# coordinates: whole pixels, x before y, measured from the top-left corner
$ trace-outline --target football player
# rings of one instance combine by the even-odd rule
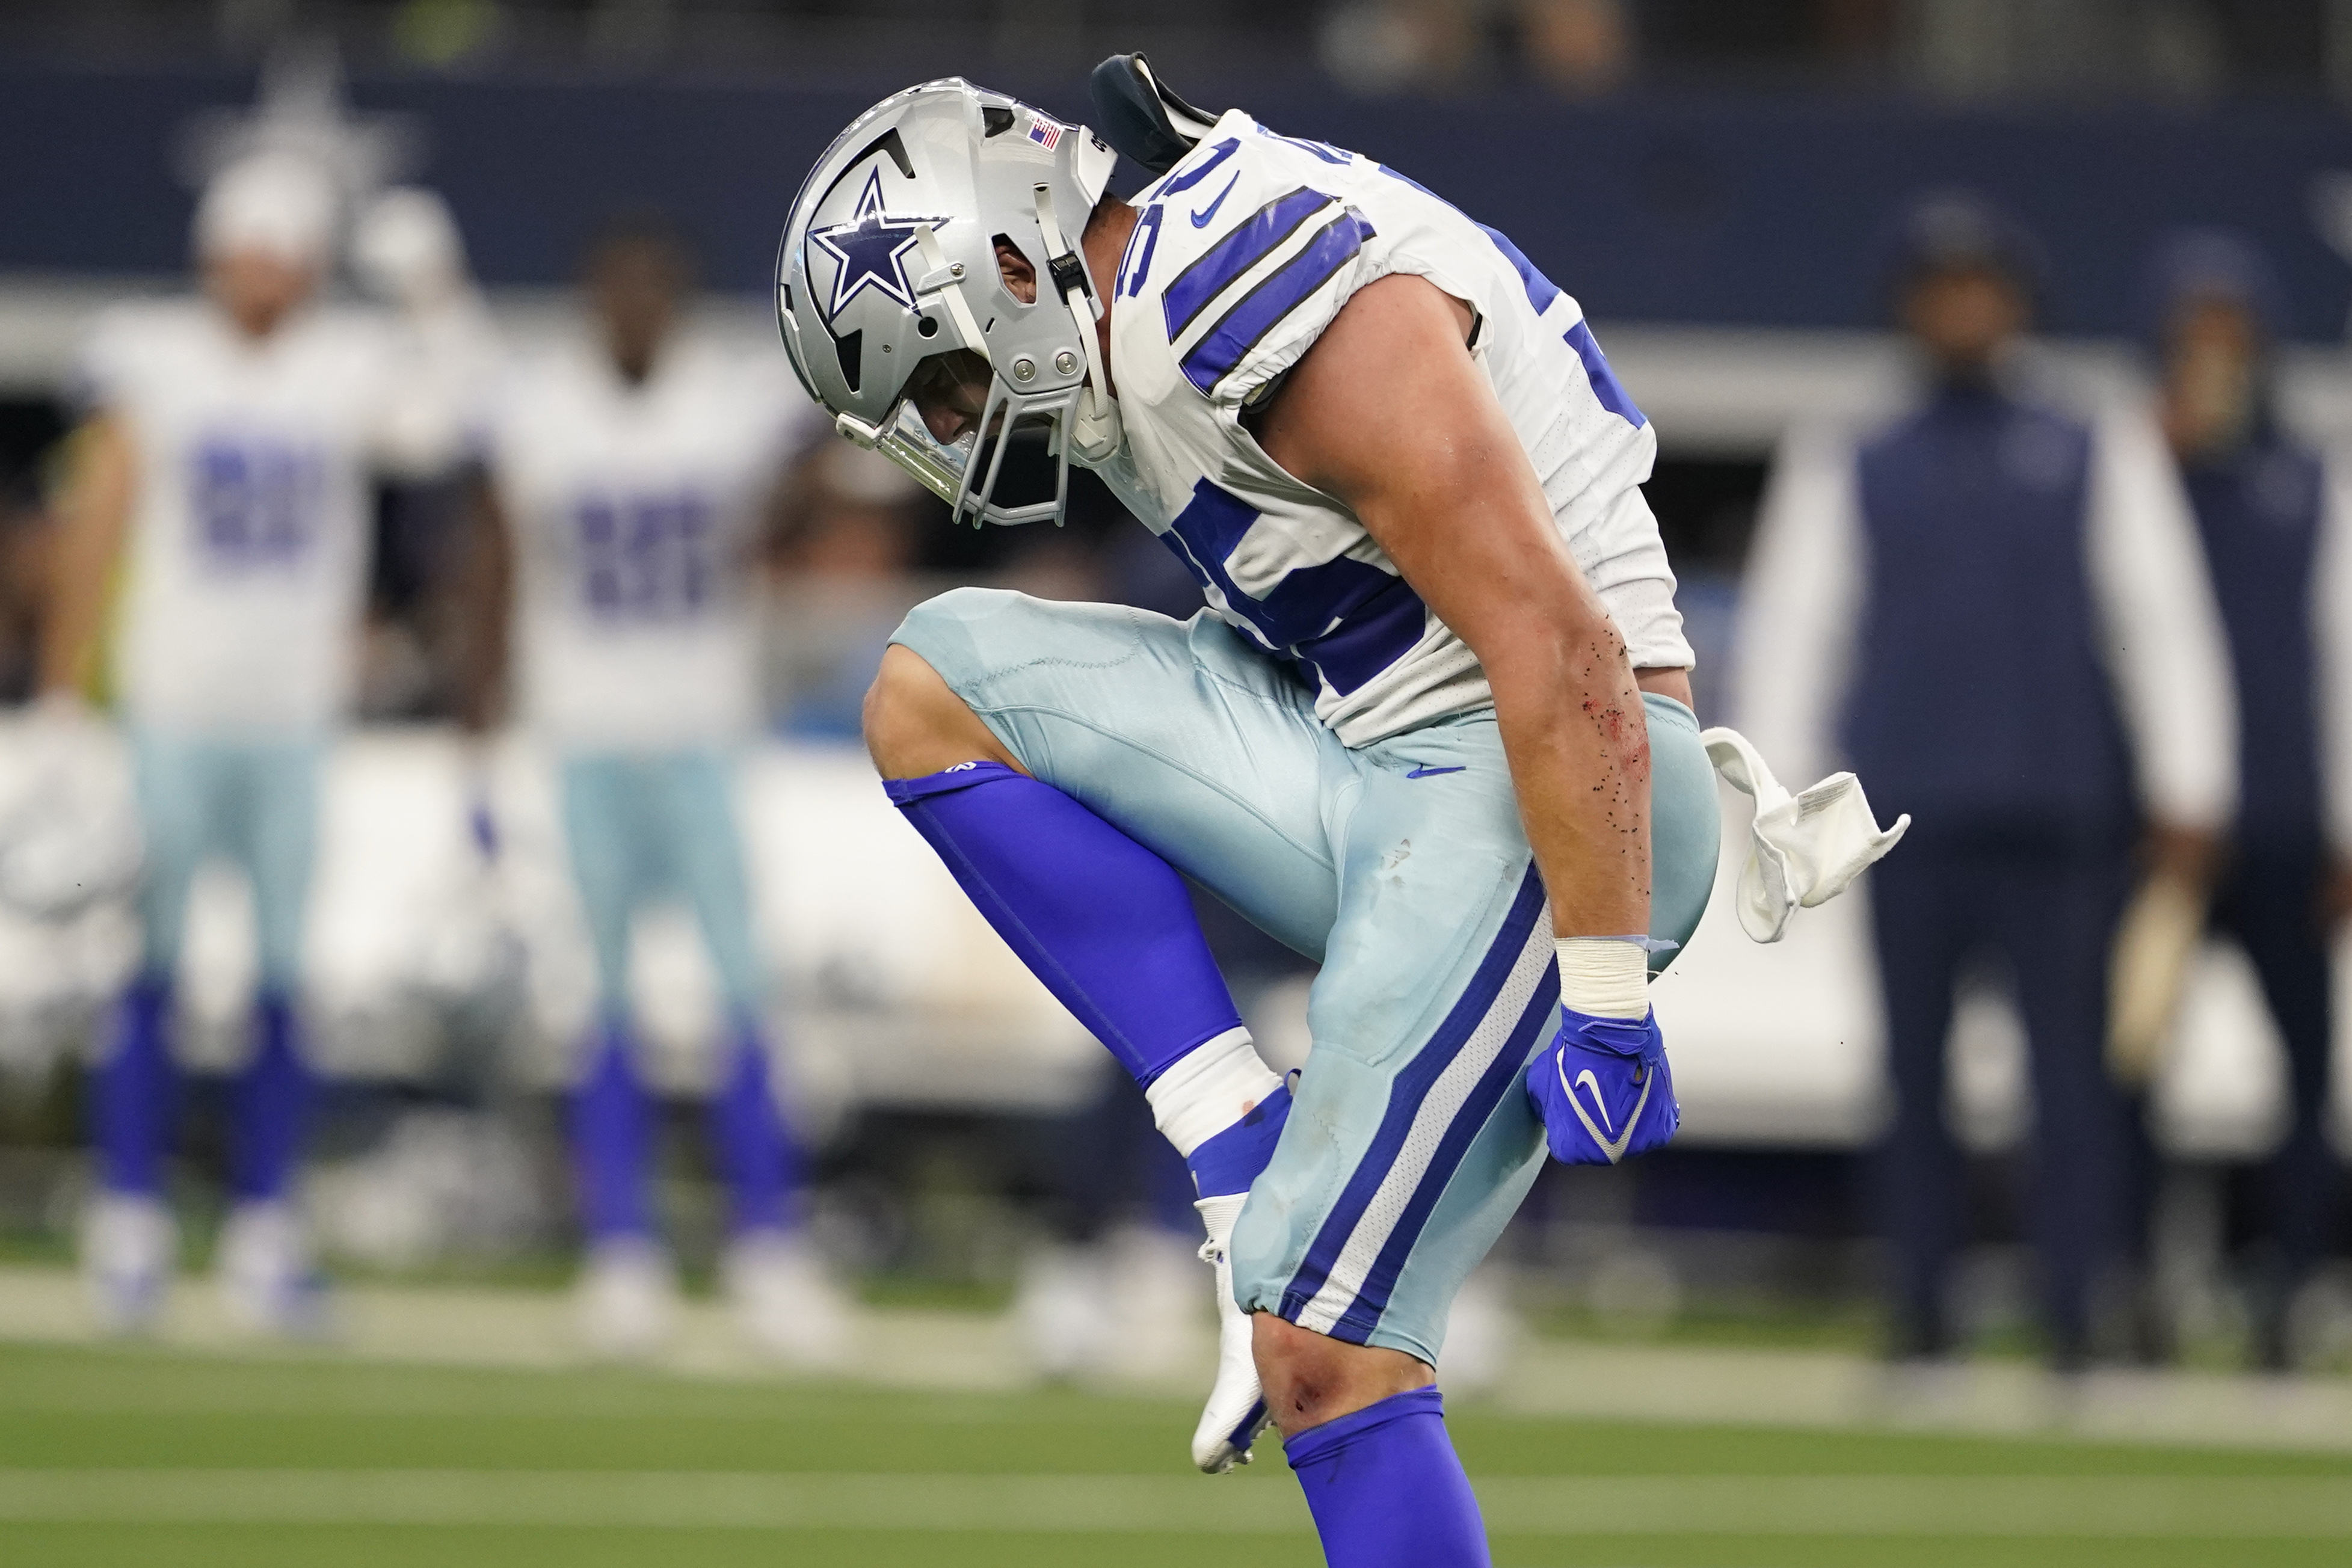
[[[1097,119],[1154,179],[1129,202],[1106,195],[1115,154],[1097,133],[955,78],[908,89],[859,117],[814,168],[789,217],[780,264],[779,319],[794,367],[845,434],[892,455],[970,519],[1010,524],[1058,517],[1069,460],[1091,466],[1201,583],[1209,609],[1189,620],[963,588],[919,606],[901,626],[867,702],[866,738],[890,793],[1010,943],[1145,1087],[1159,1125],[1191,1164],[1224,1312],[1223,1361],[1193,1452],[1211,1472],[1240,1460],[1270,1415],[1335,1564],[1486,1563],[1484,1531],[1433,1386],[1451,1299],[1532,1183],[1544,1155],[1610,1163],[1664,1142],[1679,1114],[1644,983],[1696,925],[1712,883],[1719,826],[1668,562],[1643,497],[1655,435],[1612,372],[1579,308],[1506,238],[1367,157],[1185,105],[1129,56],[1097,71]],[[1186,894],[1188,876],[1322,967],[1311,997],[1312,1055],[1288,1083],[1263,1066],[1204,946]]]
[[[649,1203],[647,1102],[637,1071],[629,977],[631,921],[646,900],[674,891],[693,905],[728,1010],[726,1039],[709,1104],[709,1133],[730,1190],[731,1239],[722,1273],[746,1330],[765,1350],[797,1360],[823,1360],[836,1349],[845,1319],[798,1228],[794,1188],[801,1162],[772,1092],[751,901],[731,802],[730,750],[759,727],[751,561],[783,464],[812,434],[810,412],[778,368],[690,340],[677,326],[689,267],[679,241],[656,224],[614,228],[594,249],[585,273],[594,331],[515,368],[488,423],[492,560],[486,621],[503,624],[512,577],[523,723],[560,758],[563,827],[596,961],[600,1007],[572,1107],[572,1138],[590,1249],[580,1303],[590,1342],[611,1354],[650,1351],[664,1333],[674,1284]],[[485,687],[499,672],[487,661],[475,672]]]
[[[251,154],[216,176],[201,199],[194,227],[202,297],[120,307],[95,329],[84,365],[90,415],[76,437],[77,470],[66,501],[42,664],[43,716],[59,735],[92,722],[84,705],[102,643],[110,643],[112,688],[132,739],[144,847],[142,956],[91,1089],[100,1189],[86,1221],[85,1260],[103,1322],[119,1332],[144,1326],[160,1306],[176,1246],[162,1186],[173,1092],[168,1036],[187,898],[198,865],[216,854],[237,863],[252,887],[259,959],[251,1053],[232,1084],[232,1206],[216,1261],[231,1312],[250,1326],[286,1333],[315,1326],[318,1300],[300,1226],[289,1200],[308,1082],[297,1014],[320,755],[348,706],[369,544],[374,470],[430,471],[457,452],[463,386],[482,362],[487,327],[446,211],[429,193],[394,193],[370,214],[363,236],[379,277],[402,298],[403,320],[313,308],[338,230],[340,193],[321,168],[289,152]]]

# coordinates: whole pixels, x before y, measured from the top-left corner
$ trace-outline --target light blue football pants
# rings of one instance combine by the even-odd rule
[[[739,1017],[755,1017],[762,998],[749,890],[731,796],[730,760],[715,747],[647,754],[577,753],[565,758],[562,768],[563,818],[572,867],[594,953],[602,1003],[608,1011],[628,1004],[630,939],[634,914],[645,902],[673,893],[683,896],[695,911],[724,999]]]
[[[167,978],[175,972],[184,946],[188,902],[194,875],[205,861],[218,855],[235,863],[249,879],[256,923],[260,989],[288,997],[299,987],[304,928],[315,852],[321,739],[250,741],[213,738],[142,727],[132,734],[137,797],[144,843],[144,866],[139,902],[144,935],[144,967],[150,974]]]
[[[1061,789],[1160,854],[1261,928],[1323,966],[1309,996],[1312,1049],[1274,1160],[1252,1187],[1232,1248],[1237,1301],[1345,1341],[1389,1346],[1435,1364],[1452,1298],[1516,1209],[1545,1158],[1543,1129],[1518,1084],[1524,1066],[1553,1030],[1559,988],[1551,929],[1492,713],[1464,716],[1351,750],[1316,720],[1310,695],[1278,664],[1205,612],[1184,622],[1126,607],[1047,603],[1008,591],[962,588],[913,611],[894,638],[926,659],[1033,775]],[[1719,833],[1714,779],[1689,710],[1654,695],[1646,700],[1653,763],[1653,936],[1686,942],[1712,889]]]

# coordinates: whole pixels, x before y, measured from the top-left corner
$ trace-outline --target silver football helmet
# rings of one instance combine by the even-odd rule
[[[779,251],[777,308],[782,336],[799,378],[852,442],[881,452],[951,505],[956,519],[1014,524],[1062,517],[1070,458],[1099,463],[1118,450],[1120,434],[1094,326],[1103,308],[1078,241],[1118,155],[1094,132],[956,78],[899,91],[857,118],[817,162],[794,203]],[[964,350],[986,363],[989,382],[976,423],[950,442],[935,438],[908,392],[927,365]],[[1010,449],[1040,442],[1051,466],[1050,494],[1040,471],[1029,495],[998,495]],[[994,251],[1000,235],[1030,261],[1037,275],[1037,299],[1024,303],[1003,284]]]

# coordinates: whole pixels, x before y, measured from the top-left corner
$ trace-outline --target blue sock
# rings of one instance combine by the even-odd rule
[[[1235,1006],[1204,940],[1184,881],[1167,862],[1067,794],[1003,764],[977,761],[919,779],[886,781],[886,791],[938,853],[977,907],[1037,977],[1115,1056],[1152,1098],[1156,1122],[1189,1160],[1202,1197],[1244,1191],[1270,1157],[1288,1107],[1288,1093],[1252,1053]]]
[[[162,1168],[177,1082],[168,1043],[173,993],[169,978],[143,975],[132,982],[119,1002],[111,1051],[92,1075],[92,1128],[100,1159],[101,1183],[110,1193],[153,1197],[162,1191]]]
[[[734,1030],[707,1108],[708,1129],[730,1192],[730,1223],[732,1233],[761,1228],[786,1228],[797,1220],[790,1203],[801,1179],[801,1157],[773,1097],[766,1047],[756,1024],[743,1019]]]
[[[1286,1457],[1303,1487],[1329,1568],[1485,1568],[1491,1561],[1478,1505],[1444,1428],[1442,1396],[1433,1386],[1394,1395],[1360,1410],[1285,1439]]]
[[[230,1186],[239,1202],[269,1201],[285,1196],[300,1150],[310,1092],[310,1075],[299,1048],[299,1022],[293,999],[283,992],[265,991],[256,998],[254,1055],[231,1085],[231,1104],[235,1138]]]
[[[977,907],[1044,984],[1145,1086],[1193,1048],[1240,1025],[1239,1014],[1203,938],[1183,880],[1165,861],[1057,789],[997,763],[978,762],[920,779],[885,781],[889,796],[939,854]]]
[[[583,1220],[592,1239],[651,1236],[653,1229],[646,1184],[649,1138],[649,1105],[635,1070],[633,1044],[626,1021],[616,1015],[607,1017],[596,1030],[590,1065],[572,1097],[572,1132]]]

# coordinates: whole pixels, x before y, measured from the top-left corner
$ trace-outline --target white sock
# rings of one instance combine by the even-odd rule
[[[1181,1155],[1189,1157],[1199,1145],[1232,1126],[1281,1086],[1282,1081],[1258,1058],[1247,1030],[1237,1027],[1202,1043],[1169,1067],[1145,1090],[1158,1127]]]
[[[1639,1020],[1647,1015],[1648,950],[1642,938],[1575,936],[1557,940],[1562,1007],[1588,1016]]]

